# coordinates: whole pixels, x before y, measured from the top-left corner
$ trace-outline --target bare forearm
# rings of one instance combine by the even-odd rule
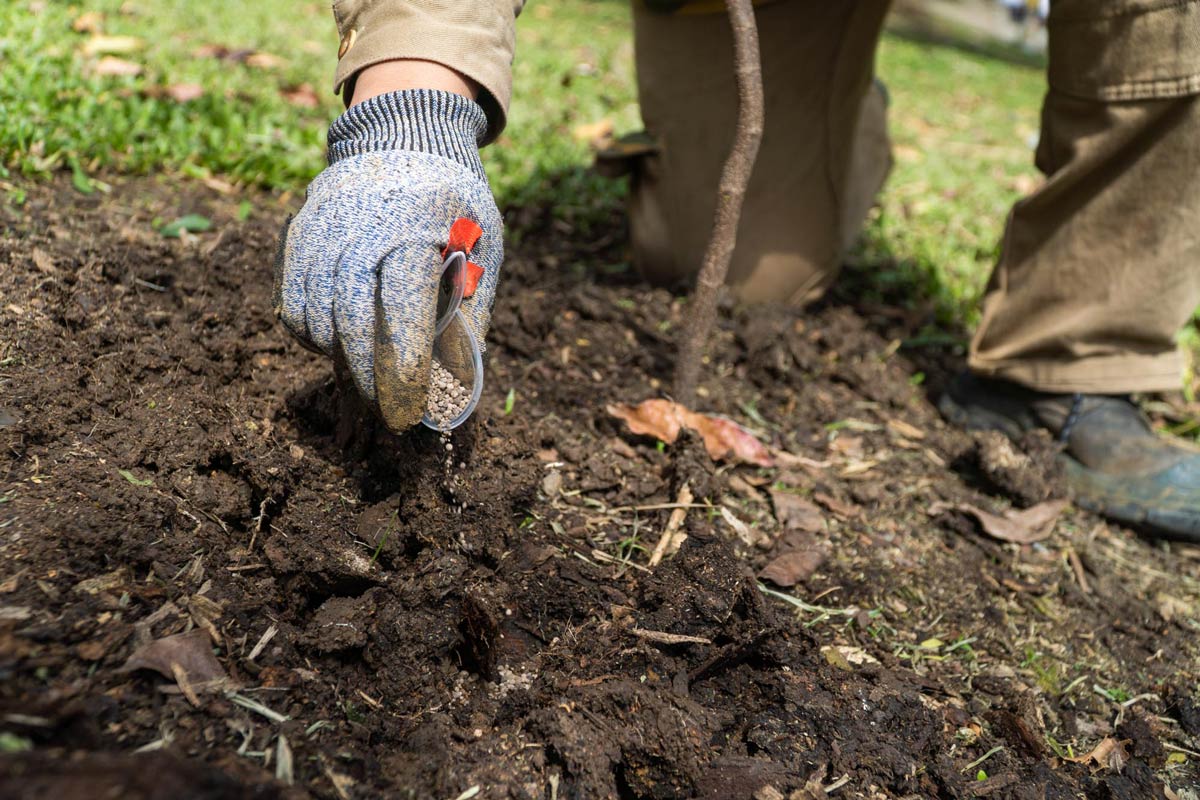
[[[452,69],[436,62],[411,59],[402,59],[383,62],[364,68],[357,76],[350,105],[354,105],[375,96],[391,92],[412,89],[432,89],[450,92],[474,99],[478,98],[479,86],[476,82]]]

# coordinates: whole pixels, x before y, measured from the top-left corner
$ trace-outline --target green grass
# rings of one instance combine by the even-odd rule
[[[1044,79],[1042,70],[950,47],[887,36],[881,44],[877,68],[891,95],[889,119],[894,145],[895,166],[853,261],[879,271],[870,280],[884,289],[906,284],[917,296],[933,300],[942,324],[971,325],[975,320],[978,300],[996,257],[1006,216],[1012,203],[1034,186],[1039,176],[1032,162]]]
[[[297,194],[322,167],[325,128],[343,106],[330,87],[338,36],[326,3],[292,3],[284,15],[271,5],[229,0],[89,0],[76,6],[42,0],[13,0],[0,6],[0,176],[43,176],[68,170],[81,192],[105,187],[91,178],[119,173],[221,178],[238,184]],[[978,299],[996,256],[1004,221],[1012,202],[1037,184],[1032,153],[1044,80],[1041,68],[996,49],[932,42],[888,34],[879,47],[878,72],[889,87],[896,167],[851,262],[867,287],[893,302],[933,303],[936,324],[922,338],[933,343],[952,341],[976,320]],[[577,128],[608,120],[618,133],[639,129],[629,11],[625,0],[531,2],[519,22],[514,96],[508,130],[483,156],[499,202],[503,208],[533,207],[585,240],[620,211],[627,184],[590,173],[590,150]],[[84,12],[98,12],[104,34],[139,37],[144,46],[115,56],[143,66],[138,77],[105,77],[92,74],[98,58],[82,51],[92,34],[71,30]],[[197,48],[213,45],[268,53],[281,61],[271,69],[196,55]],[[289,102],[282,91],[305,83],[314,87],[318,105],[312,109]],[[182,84],[203,86],[201,97],[182,103],[168,97],[167,88]],[[1200,337],[1191,326],[1181,336],[1190,349],[1200,348]],[[22,190],[10,180],[3,183],[11,202],[21,201]],[[519,238],[521,224],[509,228]]]
[[[22,175],[45,176],[57,170],[72,170],[82,191],[91,186],[88,176],[122,173],[220,177],[244,184],[297,193],[321,167],[325,127],[342,106],[330,89],[337,35],[325,4],[297,3],[281,16],[268,5],[229,1],[163,0],[152,5],[121,0],[91,0],[79,6],[24,0],[0,6],[0,113],[0,166]],[[1042,79],[1038,70],[943,46],[917,43],[890,36],[882,43],[878,69],[890,88],[898,164],[856,260],[865,264],[892,264],[875,278],[881,286],[903,281],[934,297],[947,320],[967,321],[992,260],[1007,207],[1033,178],[1029,140],[1035,133]],[[514,98],[507,131],[484,158],[501,206],[539,206],[583,236],[620,208],[626,184],[590,173],[590,151],[575,129],[608,120],[619,133],[639,128],[628,4],[620,0],[531,4],[519,22]],[[98,56],[83,53],[92,34],[72,31],[72,24],[85,12],[99,12],[103,34],[138,37],[145,46],[113,55],[144,67],[139,77],[93,76]],[[208,45],[263,52],[283,60],[270,70],[195,54]],[[307,83],[316,89],[319,106],[307,109],[287,102],[281,90]],[[205,90],[200,98],[182,104],[164,94],[168,87],[195,83]]]

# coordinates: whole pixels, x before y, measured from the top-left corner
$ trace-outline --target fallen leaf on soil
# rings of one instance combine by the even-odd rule
[[[772,455],[775,461],[775,465],[785,469],[801,469],[810,474],[819,474],[830,466],[830,461],[819,461],[806,457],[797,455],[780,450],[774,450]]]
[[[184,693],[215,690],[224,686],[228,679],[226,672],[212,652],[209,636],[206,631],[199,629],[187,633],[170,636],[152,641],[134,652],[120,669],[125,672],[143,668],[155,671],[167,678],[175,679]],[[183,683],[179,679],[180,669],[185,677]]]
[[[669,444],[675,442],[682,427],[697,431],[704,441],[708,453],[715,461],[728,457],[765,467],[772,466],[774,461],[767,447],[749,432],[733,421],[720,417],[702,414],[690,410],[680,404],[665,399],[652,399],[635,406],[623,404],[611,404],[606,408],[609,414],[623,420],[633,433],[653,436]]]
[[[112,36],[100,34],[96,34],[81,45],[82,52],[88,56],[93,56],[105,54],[120,54],[134,52],[143,48],[143,42],[140,38],[131,36]]]
[[[1120,772],[1129,761],[1129,756],[1125,748],[1125,743],[1112,737],[1106,737],[1091,751],[1082,756],[1074,757],[1068,757],[1064,760],[1076,763],[1093,763],[1097,766],[1115,772]]]
[[[829,449],[833,452],[856,459],[861,458],[864,452],[862,437],[856,436],[839,436],[829,443]]]
[[[848,518],[853,518],[858,516],[861,512],[861,508],[851,503],[845,503],[823,492],[816,492],[812,495],[814,500],[829,510],[841,517]]]
[[[0,582],[0,594],[14,593],[19,586],[20,579],[28,570],[27,566]]]
[[[23,621],[29,619],[32,615],[32,609],[27,606],[13,606],[0,606],[0,621]]]
[[[283,87],[280,89],[280,93],[284,100],[293,105],[305,108],[315,108],[319,106],[320,102],[319,98],[313,86],[309,83],[305,82],[295,86]]]
[[[1051,535],[1056,521],[1068,504],[1065,498],[1043,502],[1024,510],[1008,509],[1003,516],[990,513],[970,504],[957,504],[935,503],[929,510],[934,514],[944,510],[955,510],[975,516],[985,533],[999,540],[1021,544],[1029,544],[1046,539]]]
[[[35,265],[41,272],[52,275],[57,274],[58,271],[53,257],[39,248],[33,248],[31,255],[32,259]]]
[[[98,76],[136,76],[142,73],[142,65],[113,56],[103,56],[91,69],[91,73]]]
[[[789,588],[811,576],[825,559],[825,554],[819,550],[795,550],[784,553],[773,560],[760,571],[758,576],[783,588]]]

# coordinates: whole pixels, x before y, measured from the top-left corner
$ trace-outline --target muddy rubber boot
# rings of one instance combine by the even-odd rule
[[[1064,443],[1067,476],[1077,505],[1159,537],[1200,542],[1200,450],[1181,441],[1157,436],[1131,399],[1121,396],[1040,393],[1009,382],[983,378],[963,372],[939,401],[939,410],[948,421],[967,430],[999,430],[1014,440],[1027,431],[1044,427]]]

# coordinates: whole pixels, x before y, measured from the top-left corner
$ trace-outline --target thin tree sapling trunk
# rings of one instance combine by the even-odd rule
[[[714,324],[718,298],[726,279],[736,241],[736,235],[744,197],[758,151],[763,129],[764,107],[760,55],[755,16],[751,0],[726,0],[733,35],[734,58],[738,103],[734,142],[721,173],[713,228],[692,298],[682,326],[674,386],[675,401],[693,407],[703,355]]]

